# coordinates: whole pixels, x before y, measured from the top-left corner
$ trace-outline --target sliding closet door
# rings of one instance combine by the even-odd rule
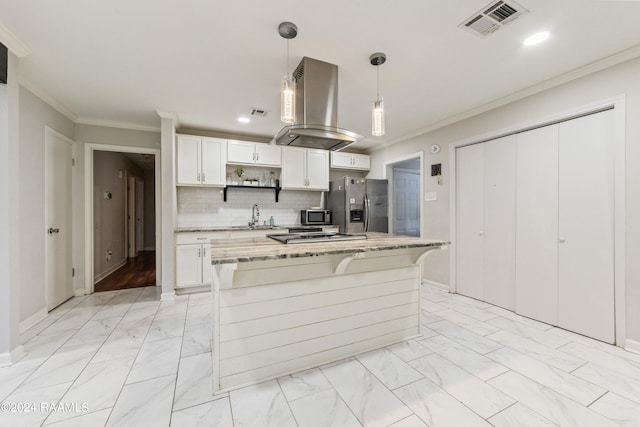
[[[457,165],[457,249],[456,257],[457,273],[457,292],[478,299],[483,299],[484,253],[484,220],[483,216],[484,210],[484,144],[477,144],[456,149]]]
[[[510,310],[515,310],[515,258],[516,206],[516,136],[512,135],[490,141],[485,143],[484,198],[484,300],[485,301]]]
[[[555,325],[558,321],[558,125],[553,125],[518,134],[517,149],[516,243],[516,313]]]
[[[559,326],[612,344],[615,339],[614,312],[614,225],[613,198],[614,190],[613,155],[613,111],[606,111],[559,124],[559,183],[560,199],[559,210]]]

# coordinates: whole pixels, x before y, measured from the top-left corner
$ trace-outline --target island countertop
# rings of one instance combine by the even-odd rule
[[[345,254],[409,248],[430,247],[439,247],[449,244],[445,241],[430,240],[413,237],[394,235],[383,233],[366,233],[367,240],[350,240],[295,244],[284,244],[266,237],[212,241],[211,247],[212,251],[211,264],[222,264],[291,258],[310,257],[335,254]]]

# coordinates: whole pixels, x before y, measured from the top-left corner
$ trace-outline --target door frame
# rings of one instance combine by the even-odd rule
[[[73,157],[73,153],[75,141],[68,137],[45,125],[45,137],[44,141],[46,153],[46,145],[50,136],[52,136],[61,140],[69,145],[71,149],[71,169],[70,173],[71,177],[69,192],[70,203],[69,208],[70,221],[72,225],[69,231],[69,248],[68,259],[70,262],[72,270],[73,271],[74,262],[73,257],[74,253],[73,212],[73,204],[74,200],[73,187],[73,166],[74,162]],[[49,311],[49,279],[45,276],[45,310]],[[47,257],[46,244],[47,234],[45,234],[43,240],[45,247],[45,273],[47,268]],[[45,195],[45,230],[47,226],[48,208]],[[75,287],[73,281],[73,275],[71,272],[70,276],[72,289],[72,296],[75,296]],[[45,170],[48,161],[45,157]],[[45,178],[46,176],[46,169],[45,171]]]
[[[449,145],[450,194],[449,207],[449,231],[451,246],[449,253],[450,292],[457,293],[456,262],[457,191],[457,167],[456,149],[465,146],[475,144],[569,120],[610,109],[614,112],[614,132],[613,145],[614,157],[613,161],[614,169],[614,281],[615,337],[617,346],[625,347],[626,339],[626,238],[625,234],[626,224],[626,187],[625,183],[626,173],[625,167],[626,135],[626,95],[621,94],[540,118],[460,140]]]
[[[154,195],[155,199],[156,261],[156,286],[161,287],[161,275],[157,273],[161,264],[162,248],[162,240],[158,238],[161,234],[161,193],[160,184],[161,180],[160,161],[160,149],[90,143],[86,143],[84,149],[84,186],[85,204],[84,208],[85,214],[85,257],[84,261],[85,267],[85,282],[84,291],[86,295],[94,293],[94,285],[93,281],[94,275],[94,214],[93,210],[94,182],[93,176],[94,168],[94,151],[101,151],[144,154],[153,154],[155,165],[155,185]]]
[[[420,233],[420,237],[425,238],[424,203],[424,151],[419,151],[386,161],[383,165],[383,178],[389,180],[389,191],[388,200],[393,200],[393,169],[394,165],[410,160],[419,159],[419,203]],[[389,209],[388,229],[393,231],[394,209]]]
[[[127,258],[135,258],[138,252],[136,239],[137,237],[136,210],[136,197],[137,187],[136,189],[137,180],[137,176],[125,173],[126,180],[125,185],[125,225],[125,253]]]

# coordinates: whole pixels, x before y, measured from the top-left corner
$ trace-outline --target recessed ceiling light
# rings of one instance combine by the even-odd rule
[[[532,35],[526,38],[523,43],[526,46],[532,46],[540,43],[548,39],[550,33],[546,31],[544,31]]]
[[[250,123],[251,120],[249,118],[245,117],[238,117],[238,122],[243,123]]]

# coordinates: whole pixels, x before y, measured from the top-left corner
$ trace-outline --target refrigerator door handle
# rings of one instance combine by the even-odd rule
[[[368,232],[369,230],[369,210],[370,204],[369,199],[367,195],[365,195],[364,200],[364,232]]]

